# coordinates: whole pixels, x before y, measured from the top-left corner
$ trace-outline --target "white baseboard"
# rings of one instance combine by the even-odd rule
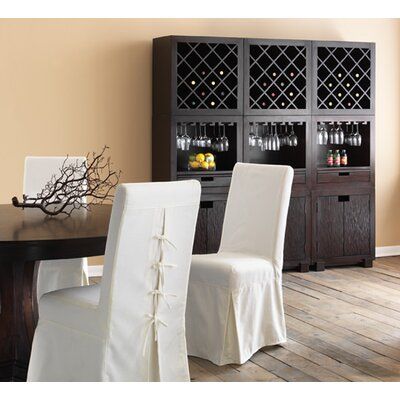
[[[376,247],[376,257],[395,256],[400,255],[400,246],[386,246],[382,247]]]
[[[94,277],[101,277],[103,274],[103,265],[89,265],[88,268],[89,278]]]

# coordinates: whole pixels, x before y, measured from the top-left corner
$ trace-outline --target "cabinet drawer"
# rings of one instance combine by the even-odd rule
[[[317,183],[339,183],[360,182],[370,182],[370,171],[356,171],[342,170],[336,169],[338,170],[322,171],[318,171],[317,176]]]
[[[303,172],[297,172],[295,171],[293,179],[293,184],[305,184],[306,182],[306,175],[305,171]]]
[[[194,179],[198,180],[203,188],[210,187],[220,187],[225,186],[229,187],[230,185],[231,180],[231,176],[208,176],[190,175],[187,175],[183,176],[178,176],[177,179],[180,180]]]

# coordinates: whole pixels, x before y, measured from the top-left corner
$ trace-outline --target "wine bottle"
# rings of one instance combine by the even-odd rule
[[[340,167],[341,163],[341,159],[340,152],[337,148],[337,151],[336,149],[333,157],[334,159],[334,166],[336,167]]]
[[[341,159],[340,164],[342,167],[346,167],[348,163],[348,161],[346,151],[344,148],[341,153]]]
[[[328,167],[332,167],[333,165],[333,154],[332,150],[328,150],[327,157],[327,165]]]

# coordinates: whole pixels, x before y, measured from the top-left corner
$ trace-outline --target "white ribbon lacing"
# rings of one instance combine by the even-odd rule
[[[164,234],[157,234],[153,237],[156,239],[160,241],[162,242],[160,243],[167,243],[174,248],[177,249],[173,242],[169,240],[167,236]]]
[[[154,338],[154,342],[158,342],[160,325],[167,327],[168,325],[157,316],[160,302],[159,299],[162,298],[170,310],[172,308],[166,297],[178,297],[174,294],[164,292],[165,274],[165,268],[174,268],[177,266],[164,261],[164,246],[168,245],[177,250],[177,248],[173,242],[165,235],[166,226],[166,211],[164,207],[163,211],[163,218],[162,233],[154,235],[154,238],[159,241],[160,245],[159,257],[159,261],[153,263],[151,267],[157,271],[156,288],[150,291],[149,294],[153,296],[153,304],[154,314],[148,314],[144,315],[149,319],[146,330],[143,348],[143,356],[145,356],[147,350],[148,352],[148,381],[150,376],[150,362],[151,353],[148,349],[149,339],[151,329],[153,326]]]
[[[149,322],[146,331],[145,339],[143,349],[143,356],[145,356],[149,336],[151,327],[153,326],[154,328],[154,339],[156,343],[158,340],[158,332],[159,326],[160,324],[166,327],[168,326],[167,324],[155,315],[151,314],[146,314],[146,317],[149,318]]]
[[[173,268],[178,267],[174,264],[171,264],[163,262],[164,261],[160,261],[155,263],[152,265],[152,268],[156,269],[158,272],[159,281],[158,284],[159,288],[160,286],[162,287],[164,286],[165,276],[165,268]]]

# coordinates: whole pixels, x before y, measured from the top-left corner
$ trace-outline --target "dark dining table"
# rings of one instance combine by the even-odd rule
[[[60,215],[53,217],[46,216],[40,209],[22,209],[9,205],[0,205],[0,381],[22,381],[26,380],[28,366],[33,336],[38,317],[36,295],[37,273],[39,261],[44,260],[77,258],[102,255],[104,254],[111,211],[111,205],[93,205],[90,210],[75,210],[70,216]]]

